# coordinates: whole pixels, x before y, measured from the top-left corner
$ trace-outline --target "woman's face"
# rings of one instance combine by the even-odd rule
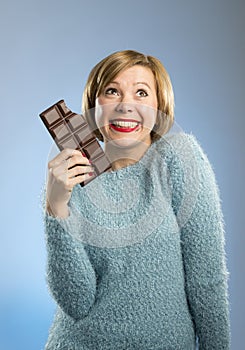
[[[102,135],[105,142],[112,142],[117,145],[126,147],[135,144],[135,142],[143,142],[149,145],[151,144],[151,138],[150,133],[155,124],[158,105],[154,75],[149,68],[140,65],[136,65],[119,73],[113,81],[108,84],[96,100],[95,107],[95,117],[96,123]]]

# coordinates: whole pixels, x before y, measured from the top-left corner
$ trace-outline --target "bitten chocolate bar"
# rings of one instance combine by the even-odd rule
[[[84,186],[102,173],[110,169],[111,165],[95,135],[90,128],[84,117],[71,111],[65,104],[64,100],[61,100],[56,103],[41,113],[40,112],[40,117],[60,150],[68,148],[79,150],[90,160],[95,170],[93,176],[89,179],[81,183],[82,188]]]

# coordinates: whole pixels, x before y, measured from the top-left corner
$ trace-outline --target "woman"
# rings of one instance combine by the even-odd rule
[[[49,168],[46,192],[46,204],[45,223],[48,255],[47,278],[50,290],[57,304],[57,311],[45,350],[137,349],[142,350],[178,349],[193,350],[197,341],[200,349],[229,349],[230,338],[223,223],[218,191],[213,172],[207,158],[193,136],[178,132],[170,132],[174,119],[174,97],[170,79],[159,59],[129,50],[112,53],[96,65],[89,75],[83,97],[83,110],[88,122],[100,140],[104,142],[104,150],[112,164],[112,169],[104,173],[82,188],[78,184],[89,178],[93,171],[93,164],[78,151],[66,149],[49,162]]]

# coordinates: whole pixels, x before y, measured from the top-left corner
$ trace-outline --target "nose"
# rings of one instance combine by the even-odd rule
[[[126,113],[132,113],[134,111],[134,107],[132,103],[126,102],[121,102],[117,104],[115,109],[117,112],[125,114]]]
[[[116,108],[115,108],[117,112],[125,114],[127,113],[131,113],[135,111],[135,108],[133,102],[134,102],[132,97],[130,93],[124,92],[126,93],[123,93],[117,102]]]

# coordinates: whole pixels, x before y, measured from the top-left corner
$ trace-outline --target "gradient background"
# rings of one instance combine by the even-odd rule
[[[245,1],[234,0],[182,1],[153,1],[143,0],[105,1],[9,0],[0,2],[1,71],[1,110],[1,196],[2,200],[1,215],[0,268],[0,350],[43,350],[56,307],[48,293],[45,281],[46,255],[39,196],[44,180],[48,154],[52,145],[51,139],[38,117],[39,113],[59,99],[64,98],[71,109],[80,113],[82,91],[89,72],[96,63],[110,53],[123,49],[134,49],[158,57],[164,64],[171,76],[176,98],[176,120],[186,132],[191,132],[197,137],[213,165],[220,188],[226,225],[226,238],[227,262],[230,273],[230,291],[232,334],[232,350],[244,349],[245,338],[244,325],[245,308],[244,207],[244,162],[245,40]]]

